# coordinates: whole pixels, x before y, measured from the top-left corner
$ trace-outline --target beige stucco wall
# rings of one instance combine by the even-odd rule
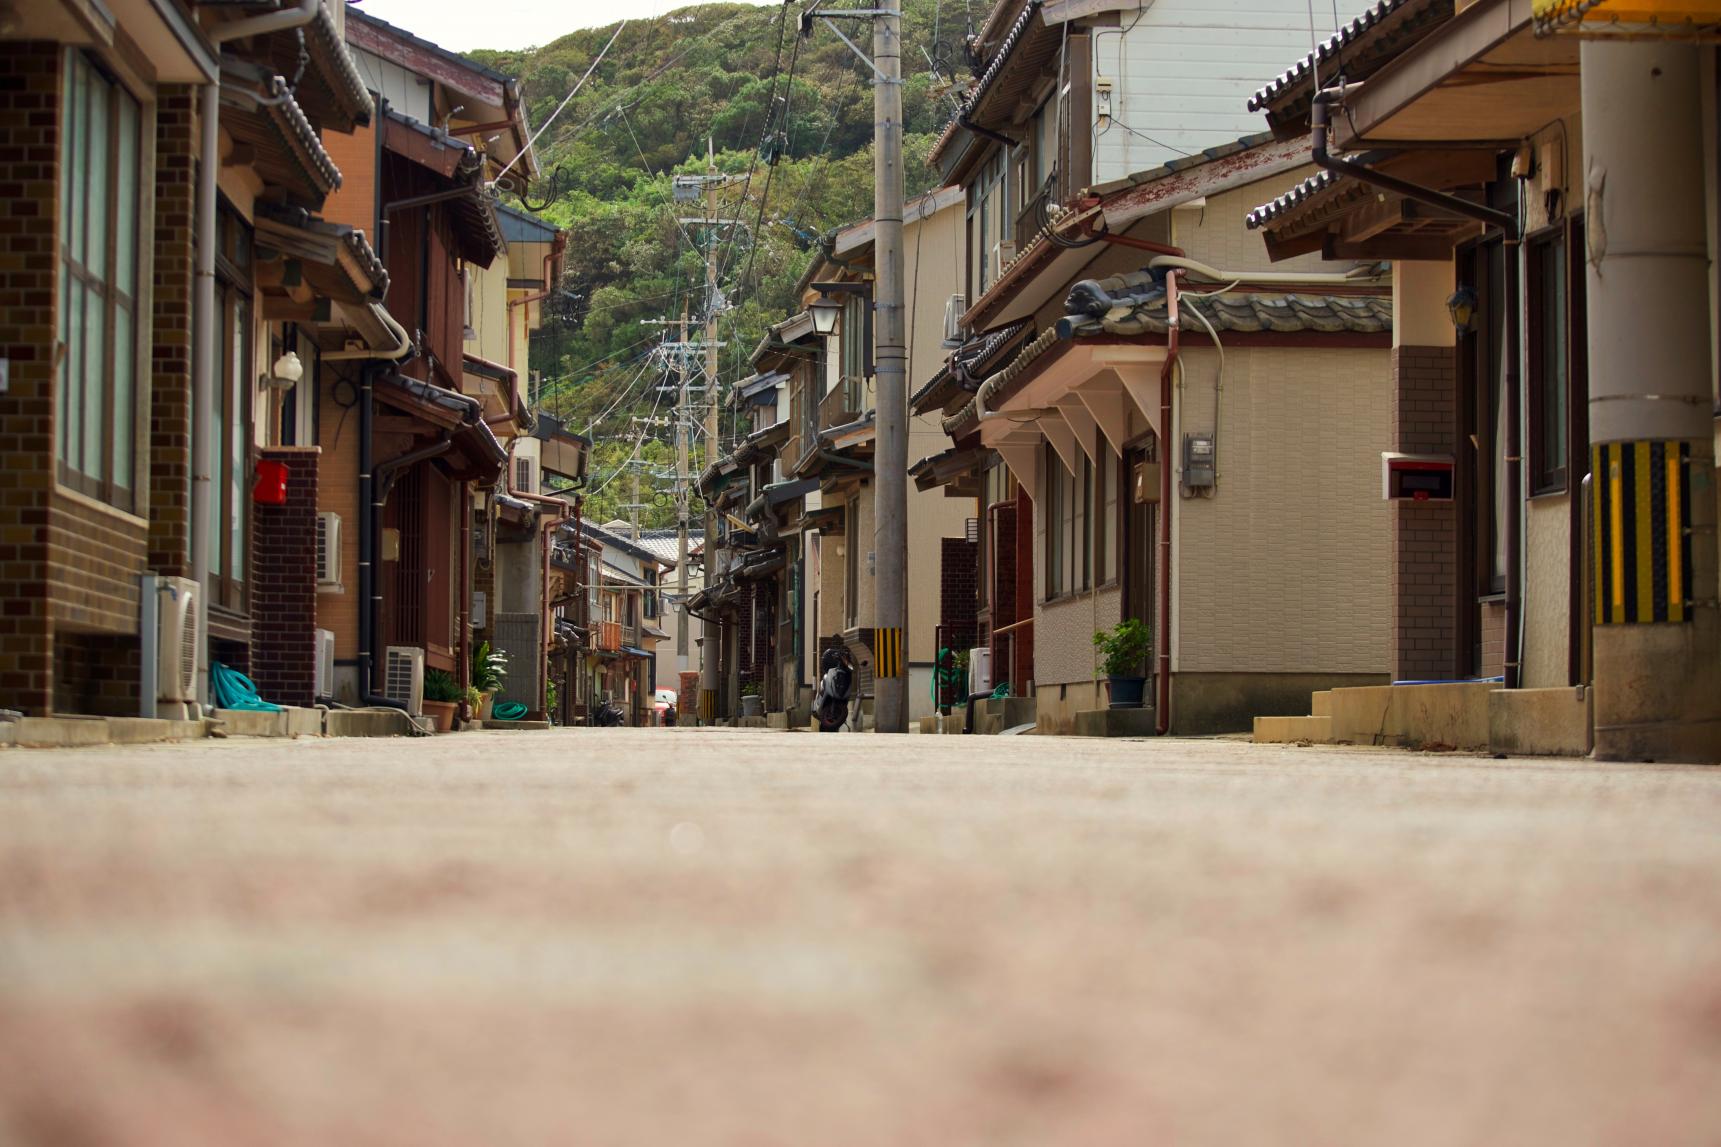
[[[1035,689],[1042,692],[1062,684],[1095,681],[1096,661],[1092,637],[1096,630],[1110,628],[1120,620],[1122,593],[1115,583],[1096,592],[1068,596],[1038,607],[1035,629]],[[1037,584],[1043,576],[1043,570],[1036,575]]]
[[[1214,495],[1178,500],[1175,670],[1187,672],[1310,673],[1386,673],[1389,666],[1389,517],[1380,493],[1380,452],[1389,444],[1389,354],[1386,350],[1232,348],[1227,355],[1216,448],[1218,484]],[[1179,423],[1184,431],[1212,431],[1216,354],[1210,350],[1186,350]]]
[[[1347,270],[1351,262],[1325,262],[1318,252],[1271,263],[1260,234],[1247,229],[1245,221],[1248,212],[1293,188],[1318,170],[1312,165],[1305,165],[1289,172],[1215,195],[1172,212],[1172,243],[1183,248],[1188,257],[1222,270],[1249,269],[1289,272],[1333,273]]]
[[[1568,684],[1569,650],[1569,605],[1571,586],[1569,557],[1571,537],[1568,496],[1551,494],[1528,501],[1525,522],[1526,528],[1524,614],[1524,638],[1520,658],[1524,688],[1564,686]]]
[[[508,294],[509,259],[497,258],[487,269],[468,264],[466,270],[470,283],[470,300],[468,320],[477,337],[464,342],[463,351],[505,366],[510,361],[507,300]],[[525,362],[522,356],[516,364]]]
[[[909,361],[908,391],[911,396],[939,370],[948,352],[941,345],[946,300],[957,291],[964,264],[965,208],[961,201],[904,227],[905,283],[907,288]],[[930,665],[936,653],[936,627],[939,621],[942,553],[941,538],[965,536],[966,522],[973,512],[973,500],[946,498],[941,488],[921,493],[910,480],[908,490],[908,661]],[[950,448],[937,414],[909,418],[908,464]],[[911,694],[911,704],[930,710],[930,697],[925,687]]]

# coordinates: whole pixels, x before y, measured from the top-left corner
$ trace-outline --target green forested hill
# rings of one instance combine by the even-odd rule
[[[646,320],[678,317],[684,303],[696,323],[704,313],[703,233],[676,218],[700,214],[701,204],[674,204],[670,176],[706,171],[708,140],[719,170],[743,178],[721,194],[722,214],[746,222],[721,235],[722,383],[746,373],[745,359],[768,325],[789,313],[794,285],[812,257],[812,237],[872,212],[872,73],[822,24],[807,40],[797,35],[798,2],[788,7],[711,3],[628,24],[594,74],[536,145],[545,178],[527,194],[526,205],[569,230],[567,292],[534,347],[534,367],[542,366],[542,404],[582,431],[595,419],[592,513],[607,517],[632,488],[628,477],[603,485],[634,452],[668,463],[670,431],[634,420],[666,416],[673,399],[657,389],[664,367],[649,353],[663,331]],[[911,195],[931,183],[922,159],[953,108],[926,57],[944,61],[944,77],[961,68],[960,38],[989,5],[982,0],[904,0],[906,153]],[[614,26],[579,31],[525,52],[472,52],[474,58],[522,79],[534,128],[547,120],[616,31]],[[845,33],[870,49],[870,28],[864,21],[845,21]],[[665,524],[673,514],[663,502],[645,515],[651,524]],[[641,489],[647,493],[666,485],[647,474]]]

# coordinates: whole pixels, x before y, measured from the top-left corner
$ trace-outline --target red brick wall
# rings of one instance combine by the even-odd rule
[[[941,579],[940,618],[945,646],[957,650],[973,648],[977,642],[978,578],[979,544],[963,538],[941,538]]]
[[[0,355],[10,359],[9,392],[0,395],[0,692],[7,706],[42,716],[53,711],[53,624],[49,612],[48,521],[55,455],[54,368],[58,152],[59,48],[51,43],[0,43],[0,150],[8,159],[0,177],[0,253],[6,274],[0,276]]]
[[[193,250],[198,134],[195,89],[185,85],[159,88],[157,106],[153,292],[153,352],[150,412],[150,511],[149,562],[152,569],[164,575],[189,576],[189,485],[190,479]]]
[[[1017,508],[1011,504],[998,508],[992,515],[994,567],[990,572],[992,595],[990,618],[992,631],[990,640],[993,681],[1012,680],[1009,659],[1011,645],[1008,634],[998,634],[998,630],[1010,625],[1017,619],[1017,574],[1015,560],[1017,549]]]
[[[1018,486],[1016,516],[1019,527],[1016,533],[1016,600],[1019,610],[1018,619],[1033,616],[1035,562],[1034,545],[1034,505],[1026,489]],[[1016,632],[1011,680],[1013,694],[1019,696],[1027,695],[1027,685],[1034,677],[1035,626],[1026,626]]]
[[[281,462],[288,467],[287,500],[284,505],[254,505],[252,605],[253,637],[251,674],[262,698],[281,704],[308,706],[314,702],[315,634],[317,612],[316,527],[319,449],[315,447],[281,447],[262,450],[263,460]]]
[[[1459,589],[1457,515],[1456,502],[1396,502],[1392,507],[1391,542],[1394,572],[1391,592],[1394,623],[1391,657],[1392,675],[1399,680],[1449,679],[1459,675],[1458,628]],[[1405,346],[1393,350],[1393,448],[1399,452],[1456,455],[1458,430],[1455,362],[1452,348]]]

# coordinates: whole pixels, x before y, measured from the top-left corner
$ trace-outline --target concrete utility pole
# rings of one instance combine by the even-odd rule
[[[1700,56],[1698,46],[1684,42],[1612,43],[1586,40],[1580,47],[1590,370],[1591,506],[1595,757],[1606,760],[1715,761],[1721,750],[1721,617],[1717,608],[1716,495],[1713,454]]]
[[[705,346],[705,397],[706,463],[709,467],[721,454],[718,426],[718,390],[717,386],[718,364],[718,273],[716,261],[716,231],[718,224],[717,192],[722,183],[715,165],[712,142],[708,136],[708,167],[706,185],[707,226]]]
[[[706,204],[706,298],[704,386],[706,447],[705,456],[707,467],[719,458],[717,424],[717,318],[715,304],[717,280],[715,235],[716,231],[718,178],[712,142],[708,136],[708,167],[705,180]],[[715,718],[721,710],[719,699],[719,669],[722,626],[703,626],[701,670],[701,717]],[[716,510],[708,506],[704,536],[705,585],[712,585],[716,570]]]
[[[905,333],[903,224],[904,180],[902,161],[901,0],[878,0],[873,43],[875,110],[875,371],[877,402],[877,436],[875,477],[876,627],[895,631],[900,643],[895,676],[875,678],[875,730],[882,733],[908,732],[907,619],[907,354]]]
[[[690,494],[688,417],[688,373],[685,353],[688,309],[684,299],[678,327],[678,396],[675,417],[677,464],[675,491],[678,526],[678,555],[677,578],[679,607],[677,618],[676,644],[678,673],[687,671],[690,660],[690,619],[686,605],[689,594],[689,516]]]

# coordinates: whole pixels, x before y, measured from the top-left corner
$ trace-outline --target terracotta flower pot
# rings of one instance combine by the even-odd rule
[[[491,720],[494,702],[494,693],[480,692],[480,703],[477,710],[476,719],[482,721]]]
[[[457,702],[444,702],[427,700],[423,702],[423,713],[432,720],[438,733],[447,733],[452,731],[454,715],[457,707]]]

